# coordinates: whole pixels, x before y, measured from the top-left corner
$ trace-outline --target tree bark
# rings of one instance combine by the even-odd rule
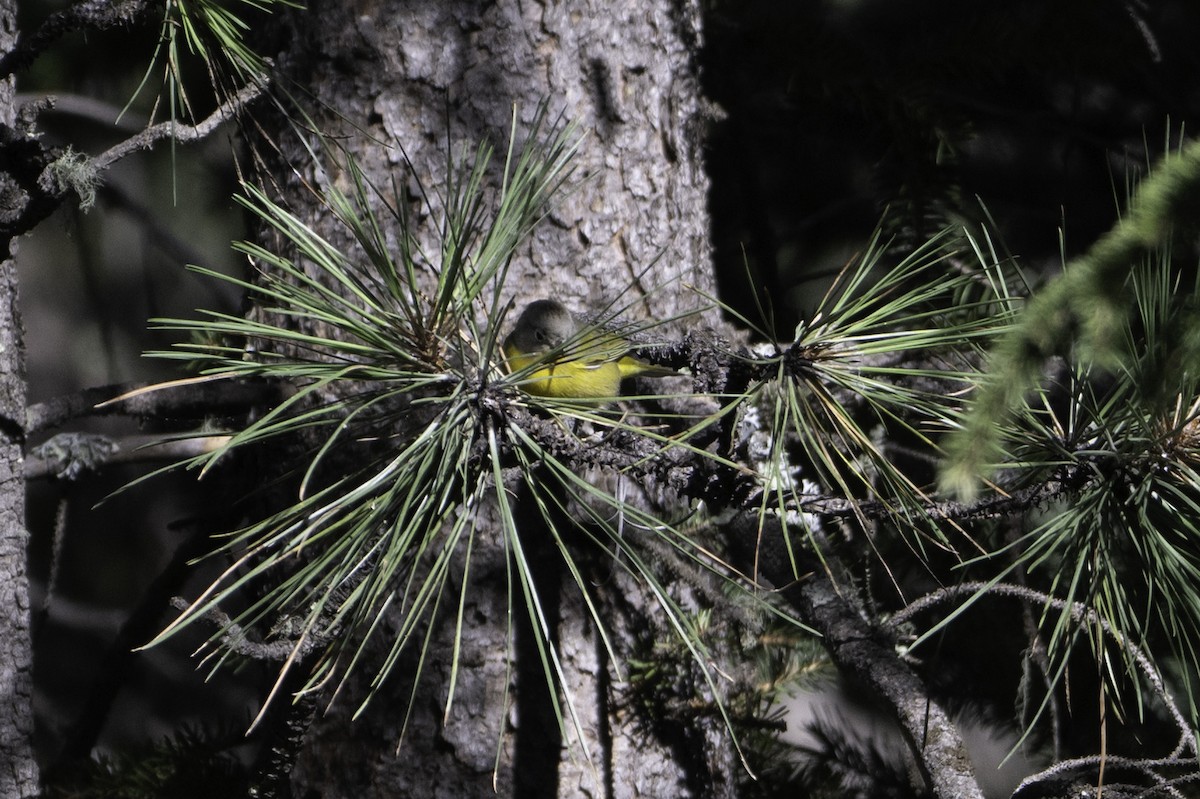
[[[19,312],[15,240],[8,239],[0,263],[0,797],[29,797],[37,794],[39,775],[33,752],[32,659],[29,590],[27,574],[28,534],[26,525],[24,462],[26,395],[23,331]],[[0,0],[0,53],[9,53],[16,44],[16,4],[11,0]],[[0,81],[0,121],[11,133],[15,125],[14,88],[12,77]],[[21,193],[6,164],[0,172],[0,198],[5,208],[14,209],[21,205]]]
[[[701,139],[706,124],[698,81],[699,11],[696,2],[655,2],[619,5],[583,0],[551,4],[326,0],[286,19],[277,64],[283,75],[315,100],[308,108],[317,126],[350,150],[370,181],[385,188],[395,182],[436,197],[446,184],[447,135],[452,149],[488,138],[497,146],[497,175],[514,108],[526,129],[540,103],[578,123],[587,136],[578,165],[590,178],[559,198],[510,271],[504,291],[516,306],[548,295],[583,313],[612,304],[627,316],[667,318],[703,303],[688,288],[714,293]],[[581,741],[568,715],[565,741],[557,726],[520,598],[513,598],[511,639],[505,549],[498,535],[480,537],[471,558],[472,590],[454,704],[442,723],[450,670],[450,624],[437,634],[416,693],[401,673],[360,718],[351,719],[357,697],[352,686],[314,726],[294,772],[295,795],[468,797],[477,796],[726,796],[732,792],[735,758],[716,712],[663,731],[638,726],[577,590],[530,524],[528,547],[542,546],[538,579],[567,683],[559,691],[574,702]],[[353,246],[307,196],[304,185],[336,184],[342,177],[327,164],[314,164],[284,125],[268,132],[284,156],[270,177],[322,236]],[[597,592],[620,652],[626,654],[654,626],[655,603],[644,588],[617,575]],[[417,700],[398,756],[395,751],[410,694]],[[430,230],[425,252],[438,253]],[[414,168],[408,175],[400,147]]]
[[[535,233],[527,254],[511,272],[509,292],[525,298],[553,295],[577,310],[600,307],[615,298],[653,294],[653,302],[634,309],[663,318],[698,304],[683,282],[709,293],[714,289],[707,207],[708,182],[700,156],[706,124],[695,60],[699,45],[699,11],[696,3],[610,4],[580,0],[554,4],[449,2],[445,3],[359,2],[315,2],[306,13],[295,15],[278,60],[287,77],[309,91],[324,108],[311,109],[324,130],[353,144],[355,158],[382,187],[403,174],[403,155],[409,156],[424,187],[435,194],[446,181],[447,135],[453,146],[489,139],[498,146],[499,163],[515,106],[521,125],[528,125],[541,101],[579,123],[588,137],[577,165],[592,179],[557,200],[551,216]],[[337,178],[305,165],[305,150],[284,151],[316,186]]]

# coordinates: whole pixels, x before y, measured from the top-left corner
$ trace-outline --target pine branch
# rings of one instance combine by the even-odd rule
[[[944,486],[970,498],[978,489],[977,481],[987,465],[1001,462],[1003,454],[998,435],[1004,422],[1039,380],[1046,360],[1077,348],[1099,366],[1112,366],[1122,361],[1121,334],[1129,312],[1125,280],[1143,256],[1185,234],[1194,234],[1200,213],[1200,139],[1165,157],[1138,188],[1126,216],[1095,242],[1087,252],[1067,264],[1060,276],[1032,297],[1017,326],[997,343],[988,368],[987,379],[975,398],[965,424],[949,441],[950,457],[942,478]]]

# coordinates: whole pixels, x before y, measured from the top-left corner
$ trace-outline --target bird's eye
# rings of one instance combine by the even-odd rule
[[[538,329],[534,331],[535,333],[535,338],[540,342],[544,342],[548,339],[546,332],[540,329]]]

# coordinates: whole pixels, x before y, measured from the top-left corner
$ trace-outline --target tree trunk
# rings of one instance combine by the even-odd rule
[[[30,632],[30,608],[27,573],[28,541],[25,513],[24,438],[26,406],[26,391],[23,334],[18,302],[15,240],[9,239],[0,260],[0,797],[30,797],[38,791],[38,769],[33,755],[32,654]],[[0,0],[0,53],[8,53],[16,43],[15,2]],[[15,123],[14,85],[11,77],[0,81],[0,122],[11,132]],[[19,189],[7,164],[0,175],[0,196],[10,200],[2,205],[10,209],[20,208]]]
[[[578,166],[592,177],[559,198],[512,268],[505,292],[519,307],[533,299],[551,295],[579,313],[613,304],[628,317],[666,317],[701,304],[688,286],[714,293],[701,139],[705,127],[698,76],[699,10],[695,2],[606,3],[581,0],[552,4],[325,0],[285,19],[278,68],[315,101],[307,106],[317,126],[349,149],[374,185],[419,185],[435,198],[446,184],[447,135],[453,147],[490,138],[501,158],[513,111],[527,127],[541,101],[578,123],[587,136]],[[524,608],[515,596],[510,617],[505,552],[497,536],[480,538],[472,557],[472,590],[454,704],[442,723],[450,672],[451,625],[436,637],[416,692],[400,672],[360,719],[350,717],[361,695],[351,686],[313,726],[294,773],[296,795],[468,797],[477,796],[729,796],[736,762],[716,713],[669,725],[639,726],[577,590],[563,574],[558,553],[531,533],[528,539],[549,624],[558,644],[566,684],[585,740],[578,741],[569,716],[562,739]],[[272,176],[301,215],[325,238],[351,246],[301,186],[340,180],[327,164],[314,164],[286,127],[267,131],[297,174],[281,163]],[[594,580],[617,651],[625,655],[654,626],[654,600],[610,566]],[[396,750],[410,695],[417,697],[398,756]],[[401,146],[416,174],[406,174]]]

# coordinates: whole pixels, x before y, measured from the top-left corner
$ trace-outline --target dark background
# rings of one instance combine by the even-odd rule
[[[711,205],[722,292],[733,303],[748,309],[743,248],[756,282],[774,301],[785,336],[816,293],[810,279],[840,268],[885,214],[887,233],[917,241],[949,222],[981,220],[986,206],[1009,249],[1035,277],[1060,265],[1060,230],[1068,257],[1082,250],[1115,220],[1128,175],[1137,175],[1183,132],[1194,130],[1200,103],[1197,34],[1200,30],[1200,5],[1185,2],[1125,3],[1112,0],[1045,2],[1015,0],[795,2],[712,2],[704,61],[707,90],[729,117],[713,127],[709,162],[714,185]]]

